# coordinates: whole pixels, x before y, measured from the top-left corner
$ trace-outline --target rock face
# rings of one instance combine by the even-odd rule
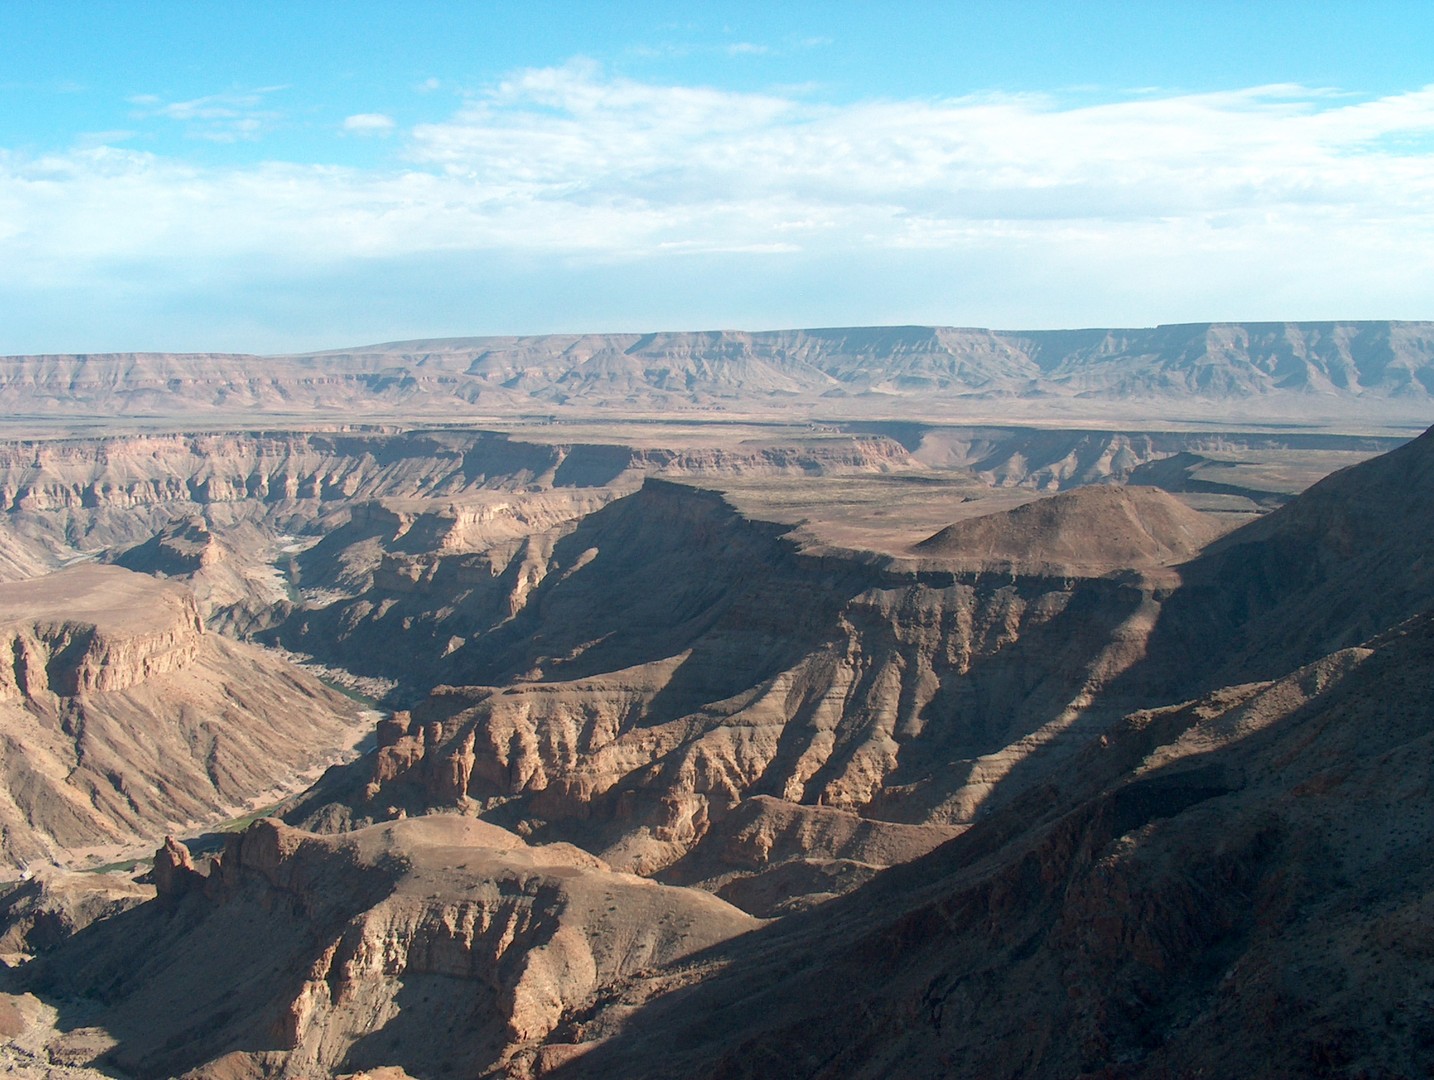
[[[805,473],[837,468],[888,468],[909,462],[902,445],[881,435],[845,436],[758,446],[660,449],[623,446],[525,442],[500,433],[469,430],[390,433],[227,432],[204,435],[135,435],[96,440],[23,441],[0,444],[0,509],[13,512],[201,507],[248,503],[262,506],[421,496],[428,500],[449,499],[478,490],[523,490],[529,487],[594,488],[651,470],[695,474],[740,470]]]
[[[1103,691],[1140,658],[1165,585],[1140,580],[895,571],[863,559],[800,555],[779,528],[743,518],[716,493],[651,480],[639,493],[611,503],[541,550],[531,546],[499,573],[465,578],[463,557],[437,559],[415,588],[395,594],[379,582],[363,596],[300,615],[280,629],[286,644],[355,667],[368,665],[448,684],[383,731],[362,794],[344,813],[373,820],[393,811],[477,805],[539,836],[577,841],[622,869],[726,886],[798,857],[824,862],[849,887],[873,867],[949,837],[1020,785],[1034,782],[1119,711]],[[721,868],[725,817],[756,795],[806,807],[805,854],[780,844],[772,861]],[[854,852],[828,809],[918,830],[878,857],[879,844]],[[385,646],[399,634],[418,646],[416,659],[390,657]],[[294,819],[315,823],[334,817],[319,799]],[[819,893],[835,892],[811,864],[805,870]],[[772,841],[791,830],[773,824]]]
[[[1189,324],[1146,329],[1014,332],[938,327],[886,327],[781,331],[584,335],[415,341],[288,357],[130,354],[10,357],[0,361],[0,404],[15,413],[81,415],[270,413],[344,418],[351,415],[468,416],[476,409],[504,414],[611,408],[647,412],[736,409],[830,413],[836,401],[857,412],[873,398],[876,413],[929,415],[959,400],[1000,401],[1008,408],[1022,397],[1094,404],[1097,413],[1129,400],[1146,415],[1188,416],[1215,405],[1227,415],[1254,398],[1259,415],[1327,413],[1334,401],[1345,414],[1373,401],[1385,415],[1425,416],[1434,380],[1434,330],[1427,322]]]
[[[46,868],[28,878],[0,888],[0,956],[41,953],[53,948],[93,923],[127,910],[153,898],[156,890],[125,878],[108,874],[70,873]]]
[[[618,978],[681,959],[759,924],[703,892],[666,887],[607,869],[598,859],[565,845],[533,848],[496,826],[447,815],[381,825],[336,837],[317,837],[266,820],[233,837],[205,881],[177,892],[161,887],[160,900],[94,928],[85,940],[53,950],[34,972],[37,989],[62,994],[104,981],[109,988],[100,1022],[117,1040],[107,1061],[135,1077],[255,1075],[301,1077],[397,1067],[412,1075],[478,1075],[548,1035],[563,1012]]]
[[[787,1074],[831,1078],[1097,1075],[1138,1078],[1178,1075],[1414,1076],[1426,1067],[1434,1040],[1428,973],[1434,942],[1434,871],[1424,854],[1433,839],[1434,618],[1422,616],[1362,648],[1337,653],[1275,682],[1226,690],[1184,705],[1132,715],[1050,784],[1004,808],[924,859],[887,872],[856,893],[723,948],[700,970],[633,981],[605,1012],[575,1014],[551,1038],[593,1047],[546,1076],[758,1077],[780,1059]]]
[[[330,760],[356,737],[359,712],[349,700],[272,656],[204,631],[193,596],[180,584],[91,563],[25,582],[0,585],[0,633],[7,662],[0,666],[0,863],[14,867],[88,849],[143,842],[159,831],[213,822],[261,794],[292,786],[298,773]]]
[[[194,574],[223,560],[226,556],[224,548],[202,517],[192,516],[171,523],[145,542],[125,551],[114,560],[116,564],[138,572],[169,577]]]
[[[50,695],[68,697],[100,691],[122,691],[148,678],[183,669],[199,652],[204,631],[192,594],[178,585],[159,585],[137,574],[87,564],[39,578],[0,586],[0,654],[8,654],[12,662],[0,666],[0,702],[34,701]]]

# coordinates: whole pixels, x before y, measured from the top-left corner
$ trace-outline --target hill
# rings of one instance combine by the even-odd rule
[[[1188,560],[1220,533],[1220,525],[1157,488],[1088,486],[1030,503],[1005,512],[968,519],[949,526],[914,546],[913,553],[968,572],[1062,576],[1095,576],[1121,569],[1148,569]]]

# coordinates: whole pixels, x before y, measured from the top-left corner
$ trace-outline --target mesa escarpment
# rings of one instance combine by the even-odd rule
[[[558,335],[410,341],[310,354],[260,358],[227,354],[92,354],[0,358],[0,406],[32,423],[69,416],[149,417],[185,413],[196,419],[258,413],[337,420],[356,415],[427,420],[530,414],[589,415],[601,409],[641,415],[782,414],[875,417],[945,415],[954,406],[997,406],[1011,414],[1031,400],[1046,414],[1107,416],[1123,408],[1130,416],[1347,416],[1424,418],[1434,388],[1434,334],[1429,323],[1406,322],[1184,324],[1143,329],[1017,332],[941,327],[883,327],[741,332]]]
[[[202,435],[135,435],[93,440],[24,441],[0,445],[0,507],[10,512],[118,509],[135,510],[161,505],[272,504],[417,497],[438,501],[485,489],[519,491],[531,487],[599,487],[652,470],[691,474],[749,470],[812,472],[834,469],[882,469],[908,464],[907,452],[896,442],[879,435],[777,440],[764,445],[657,448],[523,441],[498,432],[437,430],[384,433],[224,432]]]
[[[262,794],[289,789],[302,772],[332,759],[359,736],[362,720],[351,702],[273,656],[205,631],[194,597],[183,586],[121,569],[90,564],[0,588],[6,663],[0,666],[0,743],[4,750],[0,782],[0,859],[10,867],[146,842],[157,831],[214,823]]]
[[[50,697],[72,697],[93,692],[125,690],[151,677],[180,670],[192,661],[201,647],[204,631],[193,595],[180,586],[156,583],[149,577],[83,564],[52,575],[0,586],[0,653],[8,654],[12,662],[0,666],[0,702],[37,702]]]

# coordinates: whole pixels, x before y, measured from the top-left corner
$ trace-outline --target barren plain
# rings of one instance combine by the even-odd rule
[[[285,357],[116,355],[0,358],[0,744],[0,1061],[16,1076],[367,1077],[1421,1076],[1434,1056],[1434,710],[1434,559],[1434,326],[1409,323],[1303,323],[1026,333],[920,328],[439,340]]]

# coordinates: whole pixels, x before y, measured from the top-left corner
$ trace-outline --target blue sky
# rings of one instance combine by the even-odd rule
[[[0,353],[145,349],[279,351],[426,336],[565,331],[927,323],[1027,328],[1235,319],[1434,318],[1434,4],[1368,2],[807,4],[103,3],[0,0]]]

